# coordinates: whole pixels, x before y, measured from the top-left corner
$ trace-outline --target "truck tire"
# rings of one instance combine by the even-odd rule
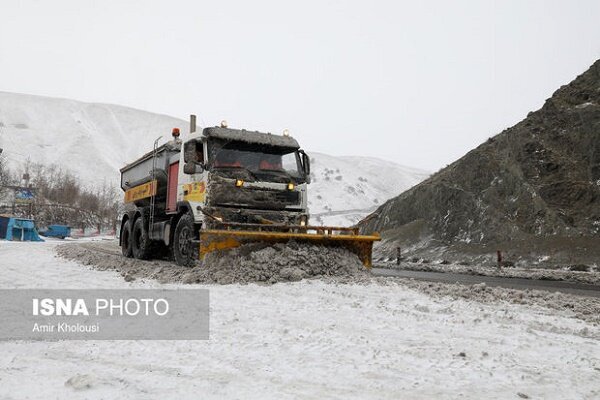
[[[193,240],[195,232],[194,220],[192,216],[188,214],[184,214],[179,220],[174,233],[173,248],[173,255],[176,262],[179,266],[194,267],[197,258],[197,248],[190,242]]]
[[[133,257],[131,242],[131,224],[129,219],[124,224],[121,230],[120,237],[121,243],[122,255],[129,258]]]
[[[140,217],[135,221],[131,235],[131,246],[134,258],[145,260],[152,257],[152,243],[148,236],[148,231],[144,228],[143,219]]]

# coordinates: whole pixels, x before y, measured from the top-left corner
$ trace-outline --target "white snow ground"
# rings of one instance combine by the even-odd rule
[[[207,341],[126,341],[0,342],[0,399],[103,398],[185,399],[238,398],[250,399],[323,398],[355,399],[518,398],[518,392],[536,399],[592,399],[600,397],[600,329],[561,312],[508,304],[489,305],[463,300],[435,299],[396,283],[390,286],[325,284],[319,280],[269,286],[248,285],[208,286],[211,298],[211,338]],[[165,287],[153,282],[125,282],[117,273],[96,271],[55,257],[53,249],[57,242],[21,243],[0,241],[0,288],[92,288]]]
[[[44,164],[56,163],[76,174],[83,180],[85,185],[99,185],[105,180],[118,186],[120,168],[150,150],[156,137],[163,136],[163,141],[170,139],[172,127],[179,127],[184,135],[188,133],[189,126],[188,122],[172,117],[116,105],[88,103],[73,100],[0,92],[0,144],[11,168],[22,168],[27,159]],[[309,186],[310,210],[314,217],[312,222],[330,225],[352,225],[372,211],[379,205],[425,179],[430,174],[425,171],[374,158],[364,157],[339,157],[308,151],[312,161],[313,183]]]

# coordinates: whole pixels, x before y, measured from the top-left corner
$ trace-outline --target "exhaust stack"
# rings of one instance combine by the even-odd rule
[[[192,114],[190,116],[190,133],[192,133],[196,132],[196,115]]]

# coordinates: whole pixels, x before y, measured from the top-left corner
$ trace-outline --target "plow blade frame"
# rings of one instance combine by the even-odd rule
[[[343,247],[357,255],[366,268],[372,268],[372,252],[373,242],[381,240],[380,236],[375,233],[371,235],[358,235],[358,230],[354,228],[295,226],[248,224],[223,224],[227,229],[212,229],[200,230],[199,256],[202,260],[207,253],[238,247],[247,243],[284,243],[291,240],[299,242],[309,243],[331,247]],[[232,229],[233,227],[246,228],[242,230]]]

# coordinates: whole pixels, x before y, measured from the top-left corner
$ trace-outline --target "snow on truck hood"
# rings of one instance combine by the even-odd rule
[[[264,145],[289,148],[295,150],[301,148],[297,141],[293,137],[287,136],[276,135],[254,131],[241,130],[217,127],[203,129],[203,136],[214,138],[260,144]]]

